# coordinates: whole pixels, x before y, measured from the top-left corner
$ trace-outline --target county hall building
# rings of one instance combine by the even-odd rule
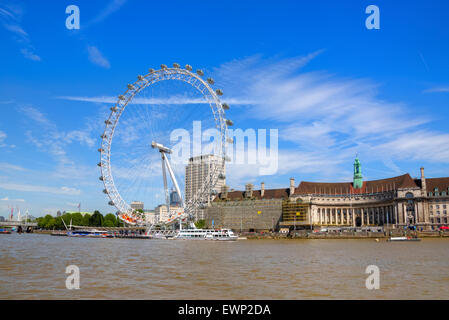
[[[424,229],[434,229],[449,223],[449,177],[443,178],[426,178],[422,167],[420,179],[414,179],[408,174],[379,180],[363,181],[360,160],[356,158],[354,164],[354,174],[352,182],[308,182],[302,181],[297,187],[292,177],[289,188],[275,189],[265,189],[264,182],[257,191],[252,184],[247,184],[244,191],[228,191],[228,187],[224,186],[221,192],[206,211],[206,223],[210,226],[231,228],[235,230],[247,231],[276,230],[283,227],[299,229],[329,226],[344,227],[386,226],[394,228],[399,228],[412,225]]]

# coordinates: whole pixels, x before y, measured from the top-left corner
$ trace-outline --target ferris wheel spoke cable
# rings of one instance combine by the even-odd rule
[[[125,183],[128,187],[125,191],[131,187],[141,175],[143,173],[139,170],[135,170],[135,169],[140,168],[147,162],[146,157],[141,157],[138,162],[135,163],[129,170],[126,171],[131,172],[131,176],[122,180],[122,184],[118,185],[120,187],[125,187],[126,189]],[[127,180],[129,182],[124,182]]]

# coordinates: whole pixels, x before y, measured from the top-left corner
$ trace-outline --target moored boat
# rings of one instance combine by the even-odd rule
[[[421,239],[419,238],[407,237],[403,236],[405,237],[390,237],[390,238],[386,240],[389,241],[421,241]]]
[[[234,234],[231,229],[181,229],[176,235],[173,239],[194,240],[205,240],[226,241],[234,241],[238,239],[238,236]]]
[[[115,236],[105,231],[94,229],[89,229],[87,230],[72,230],[67,232],[67,236],[70,237],[80,237],[99,238],[112,238]]]

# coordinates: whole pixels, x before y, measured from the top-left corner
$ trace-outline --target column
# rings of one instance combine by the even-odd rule
[[[399,223],[398,219],[398,215],[397,204],[396,205],[395,203],[394,208],[395,224],[398,224]]]
[[[364,226],[364,209],[362,208],[360,208],[361,216],[361,226]]]
[[[415,213],[415,223],[416,225],[419,221],[419,218],[418,205],[417,201],[415,199],[414,203]]]
[[[356,226],[355,219],[354,209],[353,208],[349,209],[351,210],[352,220],[353,227],[355,227]]]
[[[407,220],[408,218],[407,219],[407,214],[406,205],[404,201],[402,204],[403,209],[404,223],[406,225],[408,224]]]
[[[390,207],[387,207],[387,223],[389,226],[390,222]]]

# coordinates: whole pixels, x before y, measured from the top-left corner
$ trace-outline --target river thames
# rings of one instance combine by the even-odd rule
[[[96,239],[57,237],[34,234],[0,235],[0,299],[449,299],[449,241],[445,239],[424,239],[420,242],[376,242],[372,239],[362,240],[245,240],[233,242],[114,239]],[[365,270],[368,265],[377,265],[380,270],[380,290],[368,290],[365,285],[366,277]],[[80,271],[80,290],[67,290],[65,283],[68,276],[65,272],[68,265],[77,265]]]

